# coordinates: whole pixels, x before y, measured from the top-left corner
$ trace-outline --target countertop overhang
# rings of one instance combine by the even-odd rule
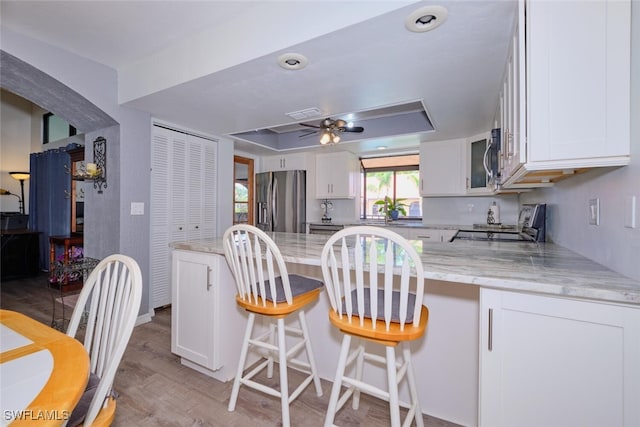
[[[640,304],[640,282],[624,276],[561,246],[551,243],[516,242],[456,241],[449,243],[434,243],[418,239],[414,241],[423,263],[426,279],[454,282],[498,289],[539,293],[568,297],[582,298],[615,303]],[[320,253],[329,236],[305,234],[273,232],[268,233],[279,247],[285,261],[312,266],[320,266]],[[215,238],[171,243],[171,248],[224,255],[222,238]]]

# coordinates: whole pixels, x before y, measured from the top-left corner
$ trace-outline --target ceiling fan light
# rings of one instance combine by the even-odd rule
[[[334,133],[332,137],[332,143],[339,143],[340,141],[340,136]]]
[[[324,131],[326,132],[323,132],[320,139],[320,143],[323,145],[325,145],[331,141],[331,138],[328,132]]]

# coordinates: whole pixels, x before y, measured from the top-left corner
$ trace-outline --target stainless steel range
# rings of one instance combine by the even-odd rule
[[[318,234],[331,235],[338,231],[343,229],[344,225],[340,224],[326,223],[309,223],[309,234]]]
[[[475,224],[467,228],[461,228],[456,235],[453,240],[466,240],[520,242],[524,241],[543,242],[546,240],[546,204],[526,204],[522,206],[519,215],[518,224],[513,225],[497,224]]]

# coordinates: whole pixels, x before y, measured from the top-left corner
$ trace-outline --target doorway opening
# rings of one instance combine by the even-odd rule
[[[249,224],[254,225],[254,159],[238,156],[234,156],[234,177],[233,224]]]

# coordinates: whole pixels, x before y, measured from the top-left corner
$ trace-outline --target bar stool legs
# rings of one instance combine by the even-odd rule
[[[267,332],[257,337],[253,338],[256,314],[249,311],[249,316],[242,346],[237,370],[228,406],[228,411],[234,411],[237,402],[240,386],[244,385],[258,390],[275,397],[279,397],[281,401],[282,422],[284,427],[290,426],[289,404],[313,381],[317,396],[322,396],[322,389],[312,349],[304,313],[301,309],[298,313],[298,318],[300,325],[299,329],[285,325],[285,317],[280,317],[271,323]],[[251,380],[255,375],[266,368],[268,377],[272,377],[274,356],[277,351],[279,373],[280,391]],[[266,350],[265,359],[247,373],[244,372],[250,346],[255,346]],[[303,372],[308,375],[290,395],[289,391],[287,370],[289,366]],[[301,341],[287,349],[287,333],[300,337]],[[308,363],[303,362],[294,358],[295,354],[304,348],[306,352]]]
[[[405,342],[399,343],[402,356],[401,362],[396,357],[396,346],[385,346],[385,357],[369,354],[364,351],[364,345],[359,342],[356,349],[350,352],[351,336],[345,333],[343,340],[324,425],[324,427],[334,426],[335,415],[344,405],[351,396],[352,398],[352,409],[357,410],[359,406],[359,398],[361,391],[389,402],[390,418],[390,426],[397,427],[408,425],[414,419],[418,427],[425,427],[417,391],[409,344]],[[363,365],[365,360],[375,361],[385,365],[389,389],[385,391],[363,381]],[[408,384],[410,397],[410,403],[400,402],[398,385],[406,378]],[[345,372],[350,363],[356,363],[354,377],[345,376]],[[400,413],[400,407],[408,408],[408,412],[402,425]],[[340,395],[343,386],[348,388]]]

